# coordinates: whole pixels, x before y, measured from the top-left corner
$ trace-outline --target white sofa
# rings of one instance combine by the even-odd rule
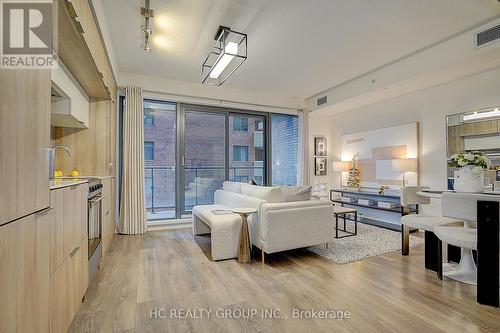
[[[316,200],[284,202],[284,198],[279,188],[261,187],[238,183],[224,182],[224,189],[216,190],[214,198],[214,205],[194,206],[193,211],[193,235],[211,233],[212,260],[228,259],[237,257],[241,224],[241,219],[237,214],[216,215],[211,212],[216,209],[255,208],[258,212],[248,217],[251,242],[262,251],[262,258],[264,262],[264,253],[273,253],[293,249],[323,244],[331,241],[334,236],[332,203]]]

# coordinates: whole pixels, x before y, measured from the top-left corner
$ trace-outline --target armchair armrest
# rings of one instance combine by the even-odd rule
[[[264,203],[261,205],[259,217],[260,236],[262,241],[269,244],[276,244],[276,251],[285,249],[295,243],[297,247],[314,245],[325,242],[333,237],[333,212],[332,203],[325,201],[314,200],[312,201],[304,201],[280,203]],[[273,248],[267,248],[272,252]]]

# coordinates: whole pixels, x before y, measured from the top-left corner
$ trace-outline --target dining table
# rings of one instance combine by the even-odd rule
[[[467,255],[464,249],[459,250],[460,259],[451,261],[459,261],[459,266],[466,267],[472,267],[475,279],[472,284],[477,285],[477,303],[499,307],[500,272],[499,257],[499,211],[500,191],[484,191],[481,195],[481,200],[477,202],[476,223],[467,221],[467,218],[453,215],[454,218],[464,218],[464,228],[477,228],[477,241],[476,262],[467,263],[473,259]],[[424,189],[417,192],[418,195],[435,199],[441,199],[444,192],[454,192],[447,190]],[[470,283],[470,279],[467,281],[462,281],[454,274],[454,269],[449,269],[447,272],[443,270],[443,275],[455,280],[463,282]],[[471,200],[477,200],[477,194],[471,193]],[[446,216],[446,212],[443,212],[443,216]],[[491,196],[491,201],[487,198]],[[449,247],[449,251],[454,249]]]

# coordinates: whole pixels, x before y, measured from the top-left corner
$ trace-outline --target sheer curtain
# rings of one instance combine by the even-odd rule
[[[308,116],[309,110],[305,109],[299,111],[299,141],[298,164],[298,184],[301,186],[305,186],[309,185],[309,155],[308,128]]]
[[[146,233],[147,229],[147,223],[145,199],[144,178],[144,136],[143,95],[142,88],[126,86],[125,91],[125,103],[123,119],[123,147],[122,178],[120,214],[119,233],[133,235]]]

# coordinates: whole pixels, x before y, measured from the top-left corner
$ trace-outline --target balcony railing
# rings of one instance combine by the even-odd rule
[[[218,189],[222,187],[222,183],[225,178],[225,172],[226,168],[223,166],[212,166],[208,167],[184,167],[185,171],[185,179],[184,192],[185,204],[184,211],[190,211],[194,205],[213,203],[213,193]],[[145,166],[146,188],[146,201],[148,213],[153,214],[170,210],[175,211],[175,193],[176,189],[175,182],[175,166]],[[250,166],[229,166],[229,180],[248,180],[252,178],[263,179],[264,170],[263,163],[255,163],[258,165]]]

